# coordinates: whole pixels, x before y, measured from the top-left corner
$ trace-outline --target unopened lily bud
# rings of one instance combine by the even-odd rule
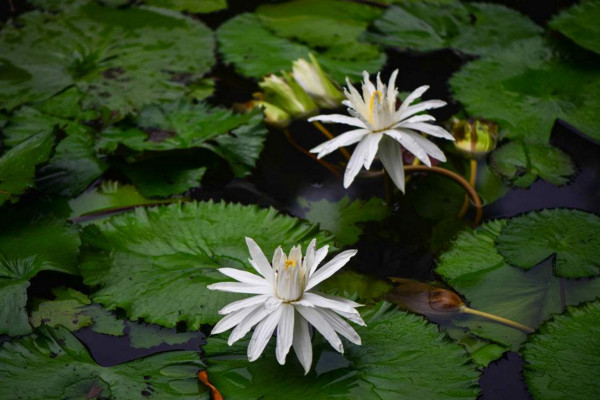
[[[399,278],[390,278],[396,285],[391,291],[386,294],[386,300],[391,302],[399,306],[404,309],[430,317],[437,316],[451,316],[455,313],[461,312],[464,302],[455,292],[425,283],[409,279]]]
[[[326,108],[335,108],[339,106],[344,98],[344,95],[322,69],[314,56],[309,53],[310,62],[304,59],[299,59],[293,62],[293,76],[296,82],[309,94],[319,107]]]
[[[264,78],[258,85],[264,90],[264,100],[276,107],[286,112],[293,118],[303,117],[314,114],[317,110],[317,105],[297,82],[293,79],[289,73],[282,72],[282,78],[273,74]]]
[[[270,103],[263,101],[256,101],[256,106],[263,108],[263,112],[265,117],[264,121],[268,124],[274,126],[283,128],[288,126],[291,122],[291,118],[289,114],[285,111],[278,107]]]
[[[470,159],[483,157],[495,149],[497,143],[498,131],[498,125],[492,122],[480,119],[472,119],[468,120],[459,120],[455,122],[452,127],[452,134],[455,139],[455,147],[465,156]]]

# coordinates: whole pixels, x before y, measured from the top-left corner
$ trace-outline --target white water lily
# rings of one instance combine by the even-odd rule
[[[335,108],[339,106],[344,97],[342,93],[325,73],[320,66],[316,58],[309,52],[309,61],[301,58],[293,62],[292,70],[294,79],[313,99],[319,107],[328,108]]]
[[[420,113],[426,110],[442,107],[447,104],[440,100],[427,100],[411,106],[429,87],[422,86],[413,91],[398,108],[396,107],[398,91],[394,84],[399,70],[394,70],[387,86],[383,84],[378,73],[376,85],[371,82],[367,71],[363,72],[362,96],[347,78],[348,88],[343,89],[346,98],[343,102],[351,116],[338,114],[322,115],[310,118],[308,122],[317,121],[346,124],[358,128],[344,133],[312,149],[320,158],[338,149],[359,142],[348,163],[344,178],[344,188],[349,187],[362,167],[368,170],[377,155],[392,180],[400,190],[404,192],[404,169],[402,155],[402,146],[427,166],[431,166],[430,156],[441,161],[446,161],[444,153],[433,143],[421,136],[419,132],[454,141],[453,136],[441,127],[427,123],[436,119],[432,116]]]
[[[275,329],[277,329],[276,358],[281,365],[285,364],[287,354],[292,346],[306,374],[310,369],[312,362],[312,349],[309,324],[322,334],[335,350],[343,354],[343,346],[338,334],[359,346],[361,342],[359,335],[341,316],[364,327],[364,322],[355,308],[360,304],[344,298],[317,293],[311,290],[339,270],[356,254],[356,250],[348,250],[339,254],[321,268],[317,268],[327,255],[328,245],[316,250],[316,239],[311,240],[303,259],[300,245],[293,247],[287,256],[279,246],[275,251],[271,265],[256,242],[250,238],[245,238],[251,256],[249,262],[259,275],[233,268],[220,268],[220,272],[238,281],[216,283],[208,286],[209,289],[228,292],[254,294],[255,296],[233,302],[218,312],[226,316],[215,325],[211,334],[221,333],[234,328],[228,339],[229,346],[242,338],[257,324],[248,347],[247,354],[250,361],[256,360],[263,352]]]

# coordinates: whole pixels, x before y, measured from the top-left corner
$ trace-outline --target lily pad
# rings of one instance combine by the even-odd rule
[[[554,121],[559,117],[590,137],[600,140],[600,99],[594,94],[600,92],[600,69],[590,67],[598,63],[588,54],[577,53],[577,49],[570,49],[571,53],[556,49],[543,38],[535,38],[516,42],[509,46],[505,50],[469,63],[451,78],[450,83],[455,98],[463,104],[470,115],[481,117],[497,122],[505,136],[514,139],[520,139],[533,143],[547,144]]]
[[[121,145],[136,152],[180,150],[195,148],[207,149],[226,160],[235,174],[243,177],[253,168],[262,149],[267,130],[262,126],[262,112],[258,109],[245,114],[236,114],[224,108],[209,107],[206,103],[195,104],[183,100],[159,106],[150,106],[143,109],[134,126],[112,126],[102,132],[98,147],[109,152],[115,152]]]
[[[298,204],[303,208],[304,214],[304,218],[313,223],[318,223],[321,228],[334,234],[337,243],[343,246],[351,245],[357,242],[362,232],[362,224],[369,221],[379,221],[384,219],[391,214],[390,208],[385,205],[382,199],[374,197],[367,201],[357,200],[352,200],[347,196],[336,202],[332,202],[327,200],[312,201],[302,198],[298,198]]]
[[[163,399],[209,399],[209,395],[198,382],[196,374],[205,368],[197,352],[181,351],[163,353],[111,367],[102,367],[96,364],[82,343],[64,328],[55,329],[43,327],[33,334],[13,342],[5,342],[0,349],[0,397],[8,399],[16,398],[34,400],[42,398],[50,400],[75,399],[94,399],[99,400],[108,398],[145,399],[151,396]]]
[[[26,334],[31,331],[25,307],[27,303],[27,289],[29,285],[29,280],[42,270],[51,270],[73,274],[77,273],[76,265],[80,242],[77,232],[63,222],[50,217],[26,219],[17,212],[11,215],[0,218],[0,224],[3,228],[0,238],[0,334],[5,333],[12,336]]]
[[[144,3],[158,7],[180,11],[187,11],[193,13],[209,13],[223,10],[227,8],[227,0],[145,0]]]
[[[391,309],[389,303],[382,303],[362,313],[367,326],[356,329],[364,343],[360,346],[347,344],[344,355],[338,354],[319,338],[315,338],[313,369],[306,375],[293,354],[289,355],[285,366],[280,366],[275,359],[274,340],[270,343],[260,359],[252,363],[247,360],[245,342],[229,347],[223,338],[210,338],[206,347],[208,371],[212,382],[227,400],[256,399],[273,400],[283,398],[309,398],[317,400],[334,398],[342,400],[361,399],[367,400],[410,399],[476,399],[478,392],[477,383],[478,375],[475,366],[471,364],[465,351],[459,346],[450,342],[436,327],[418,316]]]
[[[32,136],[28,139],[3,154],[0,158],[0,206],[8,201],[16,202],[21,194],[34,186],[34,179],[37,166],[47,161],[50,157],[55,144],[55,135],[53,130],[49,132],[43,132]]]
[[[381,13],[380,9],[365,4],[353,3],[336,0],[297,0],[285,3],[264,5],[260,6],[254,14],[241,14],[228,21],[219,28],[217,32],[221,52],[226,62],[233,65],[243,75],[257,79],[269,74],[291,69],[292,62],[299,58],[307,58],[309,52],[313,53],[327,72],[338,82],[342,82],[347,75],[352,79],[359,78],[363,70],[372,71],[380,70],[385,61],[385,56],[378,46],[358,41],[359,37],[366,29],[367,25]]]
[[[509,43],[541,34],[543,30],[523,14],[501,5],[481,3],[463,3],[458,1],[439,3],[418,1],[412,2],[408,1],[391,7],[378,19],[374,23],[375,32],[367,35],[369,41],[396,48],[423,51],[431,51],[446,48],[453,48],[462,52],[477,55],[491,55],[505,47]]]
[[[500,235],[496,239],[497,247],[500,253],[510,264],[526,269],[530,269],[546,259],[552,258],[555,274],[560,277],[575,278],[597,276],[600,272],[600,218],[593,214],[576,210],[557,209],[530,213],[511,219],[502,230]]]
[[[575,172],[575,166],[570,157],[559,149],[550,145],[516,142],[510,142],[493,152],[491,158],[490,163],[493,170],[517,187],[527,188],[539,177],[555,185],[562,185],[566,184]]]
[[[576,308],[569,308],[565,313],[556,316],[550,321],[541,326],[538,332],[531,337],[525,345],[523,352],[525,362],[524,375],[534,399],[543,400],[594,399],[600,391],[600,383],[597,378],[600,373],[600,367],[597,361],[600,357],[600,302],[596,301]]]
[[[597,23],[600,18],[600,1],[586,1],[575,5],[563,11],[549,22],[550,27],[556,29],[579,45],[589,50],[600,53],[600,28]]]
[[[495,242],[503,228],[511,222],[507,220],[496,220],[485,223],[473,231],[464,231],[460,233],[450,249],[441,256],[436,271],[447,283],[464,297],[469,307],[518,322],[534,329],[551,315],[562,311],[561,288],[562,283],[565,305],[574,305],[594,299],[600,295],[600,279],[564,279],[560,279],[553,275],[551,265],[543,264],[526,271],[509,264],[496,248]],[[520,330],[478,317],[462,314],[452,320],[455,325],[468,328],[472,333],[516,351],[526,338],[526,334]],[[524,246],[522,251],[529,252]]]
[[[93,2],[89,2],[79,7],[73,7],[62,13],[50,13],[35,11],[21,15],[17,20],[19,28],[12,25],[6,26],[0,39],[0,80],[4,89],[0,95],[0,108],[10,109],[27,102],[43,100],[75,84],[83,95],[82,104],[84,108],[108,109],[118,118],[138,110],[147,104],[178,99],[187,92],[187,84],[199,80],[215,63],[213,33],[202,23],[177,13],[159,9],[141,8],[120,8],[102,7]]]
[[[215,323],[219,318],[217,311],[228,303],[241,297],[234,294],[209,291],[205,286],[225,279],[217,270],[220,266],[251,270],[247,261],[249,257],[244,237],[249,236],[256,240],[266,254],[272,254],[277,246],[288,248],[297,243],[307,244],[314,237],[323,245],[330,241],[330,236],[319,232],[317,228],[294,218],[279,215],[275,210],[224,203],[197,202],[184,204],[176,204],[148,209],[139,209],[86,227],[82,237],[87,245],[80,267],[85,283],[95,288],[91,298],[109,309],[123,308],[132,320],[142,318],[146,321],[170,327],[183,320],[191,330],[197,330],[202,323]]]

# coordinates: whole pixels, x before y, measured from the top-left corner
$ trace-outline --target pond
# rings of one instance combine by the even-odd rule
[[[290,1],[162,0],[10,0],[1,2],[0,61],[0,399],[9,399],[343,399],[596,399],[600,388],[600,62],[600,1],[548,2],[540,7],[513,1],[294,0]]]

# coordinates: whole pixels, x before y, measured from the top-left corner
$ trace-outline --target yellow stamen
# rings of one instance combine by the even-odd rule
[[[373,113],[375,98],[376,94],[378,97],[379,102],[381,105],[382,99],[382,94],[379,90],[375,90],[372,94],[370,99],[369,110],[369,117],[371,122],[373,122]]]
[[[296,262],[293,260],[286,260],[285,263],[285,267],[287,271],[287,268],[291,265],[293,267],[297,266],[296,265]]]

